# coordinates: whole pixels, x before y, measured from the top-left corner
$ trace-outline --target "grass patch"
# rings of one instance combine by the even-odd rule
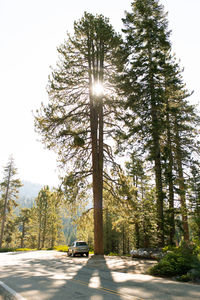
[[[23,248],[19,248],[15,249],[15,251],[36,251],[37,249]]]
[[[53,249],[60,252],[67,252],[68,250],[68,246],[66,245],[61,245],[59,246],[55,246]]]
[[[2,248],[1,250],[0,248],[0,253],[9,252],[17,252],[20,251],[18,252],[23,251],[35,251],[38,249],[23,248]]]
[[[106,255],[110,256],[121,256],[117,253],[111,252]]]

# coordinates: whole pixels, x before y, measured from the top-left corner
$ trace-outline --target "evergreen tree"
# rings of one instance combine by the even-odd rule
[[[7,225],[8,217],[12,216],[13,210],[13,208],[17,206],[16,199],[18,197],[19,189],[22,185],[20,179],[16,178],[17,172],[17,170],[14,164],[14,160],[12,156],[9,159],[8,163],[4,169],[4,175],[3,180],[0,185],[1,191],[1,209],[2,207],[1,214],[1,222],[0,243],[0,247],[1,249],[3,244],[4,238],[5,228],[8,224]]]
[[[38,244],[37,248],[39,249],[44,248],[46,239],[47,229],[47,220],[49,215],[48,204],[48,200],[50,196],[50,191],[48,186],[43,187],[38,194],[38,196],[35,201],[36,205],[37,220],[38,228]]]
[[[62,200],[60,195],[57,191],[53,191],[50,196],[48,203],[48,210],[49,214],[48,221],[48,236],[50,247],[53,248],[58,241],[63,242],[64,240],[64,235],[62,230],[63,228],[61,214],[61,200]]]
[[[29,224],[26,233],[26,238],[27,236],[26,243],[26,247],[32,249],[37,249],[38,245],[38,214],[37,209],[34,204],[34,206],[30,209],[30,213]]]
[[[74,36],[68,36],[68,40],[58,48],[60,59],[56,69],[53,71],[49,81],[48,91],[49,95],[49,104],[46,106],[42,105],[41,109],[36,118],[36,128],[43,138],[43,142],[50,148],[58,152],[59,157],[68,172],[72,171],[64,182],[72,181],[77,182],[88,176],[92,175],[93,186],[94,218],[94,250],[95,254],[103,254],[103,220],[102,215],[103,163],[110,154],[111,148],[105,144],[104,137],[106,133],[110,135],[112,131],[113,123],[113,114],[116,112],[117,102],[112,100],[115,98],[115,92],[113,88],[112,79],[115,69],[113,65],[113,54],[121,42],[120,38],[114,31],[108,20],[101,15],[94,16],[86,12],[80,21],[74,23]]]
[[[28,208],[22,208],[20,211],[19,217],[17,219],[17,223],[21,224],[20,225],[20,229],[21,235],[20,234],[21,244],[21,248],[24,248],[25,246],[25,242],[27,235],[28,230],[28,226],[30,219],[30,209]]]
[[[190,105],[188,99],[191,94],[185,87],[182,76],[182,72],[179,67],[174,58],[170,58],[170,64],[165,66],[166,105],[165,115],[166,127],[163,136],[163,140],[165,140],[165,157],[167,160],[167,165],[166,172],[169,189],[169,202],[170,224],[170,244],[174,243],[173,238],[175,232],[174,211],[174,204],[175,194],[178,194],[180,201],[180,209],[181,213],[183,234],[185,242],[189,242],[188,210],[187,205],[187,192],[188,188],[186,182],[187,179],[185,175],[189,172],[187,171],[194,156],[199,155],[199,148],[197,140],[198,132],[196,129],[199,125],[199,118],[194,106]],[[166,132],[167,140],[164,136]]]
[[[40,191],[37,198],[35,200],[35,204],[33,208],[32,215],[33,220],[32,220],[30,228],[31,228],[30,233],[34,237],[37,232],[37,248],[40,249],[46,247],[52,248],[56,245],[58,241],[63,242],[64,236],[62,230],[62,225],[61,202],[61,196],[59,192],[55,191],[51,192],[48,186],[44,186]]]
[[[188,183],[190,188],[189,200],[190,202],[190,215],[191,221],[190,220],[192,235],[197,241],[200,241],[200,181],[199,162],[195,161],[192,161],[190,166],[191,172],[191,176]]]
[[[132,13],[126,13],[126,17],[123,21],[125,26],[124,32],[126,37],[125,46],[129,54],[121,78],[121,87],[127,97],[127,101],[126,105],[133,113],[133,117],[136,123],[135,130],[141,134],[145,145],[143,146],[147,149],[149,157],[154,163],[156,189],[157,205],[157,220],[159,245],[164,246],[164,227],[163,204],[164,195],[163,190],[162,168],[161,161],[161,136],[163,128],[164,88],[164,77],[162,72],[166,59],[166,54],[170,49],[169,34],[166,16],[163,10],[163,6],[156,0],[135,0],[132,4]]]
[[[157,240],[155,237],[156,220],[155,205],[155,192],[151,187],[145,178],[145,176],[140,173],[136,174],[132,164],[129,164],[129,170],[133,177],[127,176],[121,171],[113,176],[115,179],[115,184],[109,184],[105,187],[106,193],[104,206],[107,210],[108,220],[104,220],[112,223],[112,233],[110,239],[112,240],[112,235],[116,237],[114,229],[119,233],[118,238],[118,250],[123,253],[127,252],[132,245],[136,248],[143,247],[152,247],[156,245]],[[137,180],[137,186],[135,185]]]

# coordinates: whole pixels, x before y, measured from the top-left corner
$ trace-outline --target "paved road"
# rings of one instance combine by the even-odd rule
[[[68,258],[66,254],[53,251],[34,251],[36,252],[12,253],[0,253],[0,299],[37,300],[65,300],[63,299],[75,300],[140,300],[138,299],[167,300],[200,299],[200,285],[196,285],[171,281],[140,274],[133,274],[131,267],[134,263],[129,260],[123,261],[118,258],[101,257],[97,258],[93,256],[88,258],[77,257],[73,258]],[[10,298],[7,296],[3,296],[2,290],[6,287],[12,288],[11,292],[15,293],[15,297]]]

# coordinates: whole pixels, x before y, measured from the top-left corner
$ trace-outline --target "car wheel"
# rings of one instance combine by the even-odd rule
[[[88,252],[84,254],[86,254],[86,257],[88,257],[89,253]]]
[[[68,251],[67,250],[67,255],[68,257],[71,256],[70,252]]]

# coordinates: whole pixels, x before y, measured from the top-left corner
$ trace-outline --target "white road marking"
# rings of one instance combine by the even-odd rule
[[[0,286],[2,286],[7,292],[13,296],[18,300],[27,300],[19,294],[4,283],[1,281],[0,282]]]

